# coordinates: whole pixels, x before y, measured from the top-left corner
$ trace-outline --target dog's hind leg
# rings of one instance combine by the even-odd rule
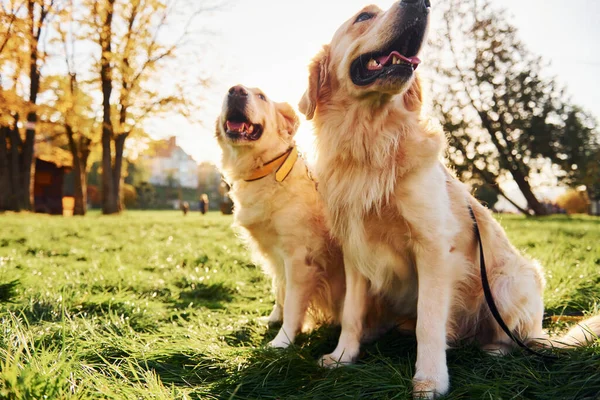
[[[283,318],[283,308],[277,300],[272,310],[268,317],[259,317],[259,324],[269,325],[267,326],[272,327],[278,326],[282,322]]]
[[[494,302],[502,318],[511,332],[526,343],[536,339],[541,339],[545,337],[542,328],[543,311],[544,309],[542,295],[543,282],[537,271],[536,265],[527,261],[521,264],[515,274],[508,273],[496,276],[491,285]],[[517,346],[512,340],[502,329],[490,312],[486,318],[492,333],[490,337],[482,341],[482,349],[493,355],[505,355]],[[488,305],[484,303],[482,306],[488,309]]]
[[[306,250],[301,251],[296,251],[293,256],[285,261],[285,272],[286,276],[285,297],[283,308],[283,324],[277,335],[269,344],[271,347],[282,348],[286,348],[293,342],[297,334],[301,329],[304,319],[315,284],[316,271],[315,267],[306,263]]]
[[[283,308],[285,292],[285,283],[283,279],[279,280],[275,278],[273,280],[273,291],[276,297],[275,304],[269,316],[259,318],[258,321],[260,324],[267,325],[272,328],[281,324],[283,320]]]

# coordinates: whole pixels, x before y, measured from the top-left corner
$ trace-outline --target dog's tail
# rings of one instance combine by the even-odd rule
[[[572,328],[564,335],[560,337],[551,337],[541,343],[544,346],[549,346],[555,348],[570,348],[586,346],[595,342],[600,336],[600,315],[599,315],[580,322],[576,326]]]

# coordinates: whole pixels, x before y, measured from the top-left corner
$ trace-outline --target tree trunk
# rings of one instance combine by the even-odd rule
[[[113,127],[111,117],[111,109],[110,100],[112,92],[112,70],[110,58],[112,54],[112,23],[115,0],[106,0],[106,15],[102,27],[100,35],[100,44],[102,52],[101,57],[101,81],[103,97],[103,118],[102,141],[102,162],[103,214],[113,214],[119,212],[118,201],[118,194],[116,191],[116,184],[114,180],[112,165],[112,154],[111,145],[113,138]]]
[[[77,215],[84,216],[87,211],[87,162],[90,152],[90,148],[91,140],[83,135],[79,134],[79,146],[75,140],[75,134],[69,118],[71,110],[67,110],[65,117],[65,130],[67,135],[69,147],[72,156],[73,164],[73,171],[75,176],[74,187],[74,204],[73,215]],[[72,98],[76,98],[77,84],[77,79],[75,73],[70,72],[70,93]]]
[[[123,160],[124,144],[128,134],[119,134],[115,139],[115,160],[114,164],[113,177],[115,189],[115,193],[117,198],[117,202],[119,211],[123,210],[123,201],[121,193],[122,179],[122,170]]]
[[[0,126],[0,211],[9,210],[9,196],[12,191],[10,180],[9,161],[7,144],[9,127],[4,126]]]
[[[476,109],[480,117],[483,126],[487,131],[493,143],[500,155],[500,159],[515,181],[526,200],[529,208],[532,210],[535,215],[540,216],[547,215],[548,213],[541,203],[537,200],[525,175],[522,171],[522,167],[519,161],[514,158],[507,149],[503,146],[495,135],[496,131],[492,125],[490,116],[486,113]]]
[[[74,138],[74,133],[72,128],[68,123],[64,125],[67,135],[69,147],[72,156],[73,164],[73,172],[75,177],[74,186],[74,204],[73,215],[80,215],[82,216],[86,214],[86,209],[85,176],[85,169],[82,167],[80,153]]]
[[[497,193],[505,199],[518,210],[523,214],[526,216],[531,216],[530,212],[520,206],[514,201],[502,192],[499,192]]]
[[[522,213],[527,216],[531,215],[529,211],[520,206],[514,201],[509,197],[505,193],[497,182],[496,178],[488,171],[479,169],[473,162],[473,168],[486,183],[501,196],[504,198]]]
[[[9,131],[11,147],[10,152],[10,180],[12,190],[9,192],[10,208],[15,211],[20,211],[21,209],[19,200],[23,197],[21,187],[21,179],[20,158],[19,149],[21,146],[21,139],[16,125],[17,123],[17,118],[15,121],[15,126]]]
[[[111,214],[118,213],[118,208],[115,194],[115,190],[112,170],[111,144],[111,140],[105,140],[106,133],[103,133],[102,144],[103,153],[102,160],[102,192],[103,214]]]
[[[35,111],[28,113],[26,128],[26,136],[22,151],[21,188],[21,195],[19,201],[21,209],[33,211],[34,202],[33,195],[33,186],[35,170],[34,161],[35,126],[37,121],[37,116]]]
[[[80,136],[79,150],[81,173],[81,202],[84,215],[87,211],[87,173],[88,161],[90,153],[91,139],[84,136]]]
[[[536,216],[541,216],[548,215],[548,211],[546,209],[539,201],[535,196],[528,181],[527,177],[522,174],[520,170],[516,169],[511,169],[510,172],[527,202],[530,209],[533,211]]]
[[[34,154],[35,134],[37,119],[36,109],[35,111],[40,84],[40,74],[38,66],[38,45],[41,34],[45,16],[47,11],[42,10],[39,16],[40,20],[36,22],[36,16],[34,8],[36,2],[28,0],[28,13],[30,21],[30,32],[31,36],[29,44],[30,65],[29,72],[30,83],[29,94],[29,111],[27,115],[26,131],[25,142],[23,143],[22,150],[21,188],[18,200],[21,209],[29,210],[33,210],[33,190],[34,160]]]

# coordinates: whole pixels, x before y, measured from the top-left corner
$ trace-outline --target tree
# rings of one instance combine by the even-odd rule
[[[53,88],[56,94],[55,109],[59,114],[59,118],[63,126],[68,143],[68,147],[73,159],[74,187],[74,215],[85,215],[87,211],[87,179],[88,161],[92,148],[94,133],[97,127],[93,110],[93,98],[81,90],[77,72],[75,43],[82,34],[74,31],[82,26],[76,19],[74,2],[71,0],[65,8],[56,26],[58,37],[57,42],[63,49],[67,75],[65,78],[55,77],[55,84]],[[79,15],[80,19],[85,17]]]
[[[25,63],[22,57],[25,45],[24,36],[26,25],[26,21],[24,17],[24,3],[11,0],[2,0],[0,4],[0,210],[19,210],[18,196],[21,192],[20,169],[21,164],[20,143],[21,139],[18,129],[19,115],[27,105],[17,91],[17,82]],[[13,70],[9,80],[7,74],[2,75],[7,70]]]
[[[494,188],[487,184],[476,184],[473,186],[474,196],[488,208],[493,209],[495,205],[499,199],[499,194]]]
[[[17,27],[19,23],[19,19],[18,14],[24,5],[24,1],[12,0],[4,0],[0,2],[0,26],[2,27],[0,31],[0,55],[2,55],[3,51],[7,48],[9,43],[13,38],[17,30]]]
[[[556,176],[560,181],[569,184],[577,180],[575,170],[584,167],[578,148],[569,142],[570,138],[577,138],[581,143],[594,141],[595,125],[583,113],[569,103],[564,92],[550,79],[544,77],[541,59],[528,51],[518,38],[516,28],[509,23],[504,11],[493,8],[491,0],[447,0],[437,7],[445,7],[439,38],[433,42],[434,52],[439,55],[435,67],[440,78],[434,85],[434,106],[449,137],[449,160],[463,180],[482,180],[526,214],[545,215],[547,211],[533,193],[532,178],[550,164],[561,172]],[[527,202],[527,207],[521,207],[503,192],[499,183],[510,177],[515,181]]]
[[[0,194],[0,210],[12,210],[17,211],[20,209],[18,196],[21,183],[19,179],[19,173],[21,166],[21,156],[18,143],[22,143],[18,128],[19,122],[19,113],[12,110],[23,110],[26,106],[26,102],[12,91],[4,91],[0,89]]]
[[[49,115],[44,120],[55,121],[45,130],[54,132],[54,139],[55,145],[64,146],[71,153],[74,177],[74,206],[73,215],[85,215],[87,211],[87,180],[88,162],[93,148],[94,142],[99,126],[96,122],[93,112],[93,98],[80,89],[76,74],[71,73],[67,76],[58,75],[46,77],[42,92],[49,98],[51,93],[53,98],[49,99],[47,104],[40,106],[40,113]],[[64,140],[64,145],[57,140],[56,136],[62,136]]]
[[[584,186],[590,200],[600,200],[600,136],[597,127],[597,121],[590,115],[578,107],[571,107],[566,114],[564,134],[559,138],[561,145],[561,152],[557,154],[550,149],[547,154],[556,164],[561,165],[562,181],[573,188]],[[546,148],[546,143],[539,143]]]
[[[121,195],[123,160],[126,139],[133,134],[148,117],[169,112],[189,114],[190,97],[184,93],[185,88],[196,86],[179,78],[168,90],[164,87],[157,87],[153,80],[160,75],[177,60],[189,44],[190,26],[199,13],[215,9],[215,5],[190,1],[184,2],[161,0],[136,0],[125,2],[110,0],[94,1],[90,0],[89,5],[93,11],[98,45],[101,52],[100,63],[100,77],[103,99],[102,159],[103,181],[103,213],[110,214],[119,212],[121,208]],[[179,33],[174,38],[172,33],[166,34],[169,29]],[[183,9],[187,10],[187,16],[183,17],[179,12]]]
[[[140,208],[147,209],[154,205],[156,201],[155,196],[156,198],[156,192],[154,187],[150,183],[146,182],[142,182],[136,187],[137,195],[138,200]]]
[[[38,121],[36,109],[41,77],[41,68],[46,58],[42,36],[46,32],[48,23],[60,8],[60,2],[56,0],[24,0],[23,6],[11,0],[4,0],[2,3],[0,19],[8,22],[6,33],[0,39],[0,68],[10,61],[14,70],[13,85],[8,94],[12,96],[13,103],[7,102],[5,107],[9,110],[2,110],[5,120],[8,113],[12,120],[10,124],[3,123],[0,136],[0,153],[7,153],[10,146],[10,160],[4,162],[2,176],[8,175],[10,179],[2,178],[0,190],[10,194],[1,201],[6,208],[16,210],[31,210],[33,206],[31,185],[33,173],[36,126]],[[23,71],[27,72],[29,84],[26,103],[21,103],[17,88],[20,76]],[[26,114],[25,131],[23,137],[19,129],[21,113]],[[12,52],[5,51],[12,47]],[[23,58],[23,53],[28,56]]]

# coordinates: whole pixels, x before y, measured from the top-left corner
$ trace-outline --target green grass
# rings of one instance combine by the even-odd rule
[[[308,335],[301,335],[293,347],[283,352],[264,348],[277,331],[257,324],[257,318],[269,314],[273,299],[260,268],[252,264],[248,253],[229,227],[232,219],[213,213],[203,217],[196,212],[184,218],[179,212],[130,212],[118,217],[102,217],[95,213],[83,218],[61,218],[36,215],[0,215],[0,281],[3,302],[0,306],[0,399],[108,398],[113,399],[325,399],[336,398],[409,399],[416,352],[416,338],[391,333],[365,348],[358,365],[330,371],[319,368],[314,360],[334,348],[340,329],[326,326]],[[598,399],[600,391],[600,342],[587,348],[566,353],[557,361],[546,361],[517,352],[505,358],[490,358],[472,345],[447,352],[451,378],[451,399]],[[500,217],[516,247],[545,264],[548,283],[545,300],[549,315],[597,314],[600,301],[600,220],[582,217],[535,219]],[[551,329],[565,328],[548,320]]]

